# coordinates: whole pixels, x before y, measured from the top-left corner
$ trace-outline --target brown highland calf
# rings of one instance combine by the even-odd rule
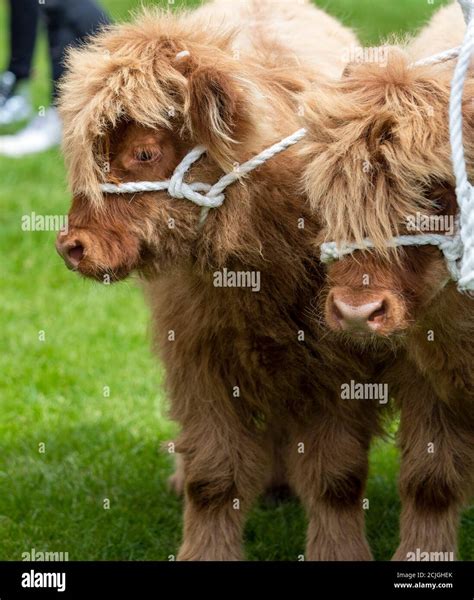
[[[406,52],[390,47],[388,66],[373,64],[348,65],[341,80],[316,91],[308,97],[307,124],[311,132],[304,150],[308,161],[305,183],[313,207],[321,219],[323,230],[319,241],[336,240],[339,244],[371,238],[375,245],[374,251],[358,251],[329,265],[325,291],[320,297],[320,310],[335,339],[351,340],[353,347],[384,351],[391,346],[398,356],[395,365],[381,374],[380,379],[387,382],[402,411],[399,436],[402,457],[400,483],[402,502],[400,545],[393,559],[404,560],[418,552],[456,552],[458,522],[461,509],[474,490],[474,299],[459,293],[450,278],[443,255],[435,246],[388,249],[387,240],[399,234],[413,234],[410,224],[431,223],[453,223],[457,208],[449,142],[448,109],[453,63],[432,67],[409,68],[410,61],[459,44],[464,27],[460,8],[450,6],[434,18],[430,29],[420,34],[425,44],[416,41]],[[470,175],[474,176],[474,113],[472,101],[474,81],[468,81],[465,97],[465,143]],[[443,26],[451,33],[456,22],[458,39],[443,33]]]
[[[318,325],[310,322],[311,304],[324,275],[312,254],[317,225],[297,184],[303,165],[295,148],[280,154],[246,178],[228,188],[223,206],[210,212],[203,227],[199,227],[200,208],[186,200],[173,199],[163,192],[103,196],[98,185],[104,181],[166,180],[185,154],[198,143],[206,144],[207,153],[191,170],[189,180],[213,183],[223,174],[299,128],[296,95],[320,78],[341,75],[337,57],[355,38],[328,16],[304,2],[218,2],[181,17],[148,12],[132,24],[116,26],[97,37],[88,47],[72,51],[60,106],[65,128],[65,150],[74,197],[69,216],[69,232],[58,236],[57,246],[67,265],[88,278],[122,280],[133,270],[141,274],[152,309],[157,350],[165,365],[172,416],[183,429],[177,447],[183,458],[185,498],[184,537],[179,559],[242,559],[242,531],[247,511],[266,485],[288,481],[307,507],[309,522],[306,559],[369,559],[361,501],[367,473],[367,453],[371,437],[378,429],[378,407],[372,402],[341,402],[341,383],[352,377],[360,382],[367,368],[363,354],[319,341]],[[214,285],[225,272],[249,274],[259,278],[258,290]],[[226,14],[238,30],[221,27]]]

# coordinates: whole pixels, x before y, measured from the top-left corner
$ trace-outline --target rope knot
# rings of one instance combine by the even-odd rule
[[[463,254],[463,245],[461,236],[458,234],[452,237],[446,237],[440,240],[438,244],[439,249],[441,250],[445,258],[448,269],[453,280],[458,282],[460,278],[460,264]]]
[[[201,183],[185,183],[180,176],[175,179],[175,175],[173,175],[168,184],[168,194],[172,197],[178,199],[185,199],[190,201],[199,206],[209,208],[215,208],[221,206],[224,201],[225,197],[223,193],[217,194],[213,191],[212,185]]]
[[[183,179],[184,174],[180,171],[176,170],[170,179],[168,186],[168,194],[175,198],[180,199],[185,198],[185,192],[183,189],[184,184]]]

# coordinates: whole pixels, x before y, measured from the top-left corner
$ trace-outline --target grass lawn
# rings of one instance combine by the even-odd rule
[[[160,444],[174,435],[176,427],[166,419],[166,399],[161,389],[162,371],[150,352],[148,316],[140,291],[132,280],[110,287],[85,281],[67,271],[53,248],[54,233],[23,233],[20,228],[22,214],[66,214],[69,204],[62,159],[58,151],[53,151],[21,160],[0,159],[0,174],[2,275],[0,389],[0,560],[19,560],[25,551],[68,551],[70,560],[163,560],[177,551],[181,530],[181,502],[166,490],[166,480],[172,469],[170,458],[160,450]],[[366,523],[376,559],[389,559],[397,544],[399,503],[396,488],[399,456],[391,440],[376,443],[371,456],[371,473],[367,496],[371,500]],[[409,31],[423,23],[441,2],[422,0],[321,0],[319,4],[357,29],[364,43],[372,44],[388,33]],[[247,556],[251,559],[296,559],[304,550],[305,518],[299,505],[294,501],[271,508],[262,505],[253,509],[246,531]],[[47,104],[48,93],[46,47],[43,40],[37,57],[34,90],[35,105]],[[461,558],[474,560],[474,509],[464,513],[461,534]],[[114,18],[127,18],[128,10],[140,3],[136,0],[103,0]],[[0,3],[1,68],[5,57],[6,3]]]

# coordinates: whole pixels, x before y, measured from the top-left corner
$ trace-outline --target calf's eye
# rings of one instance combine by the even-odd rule
[[[457,202],[455,190],[452,186],[441,186],[435,189],[432,195],[433,205],[434,211],[438,214],[456,214],[457,208]]]
[[[134,159],[138,162],[145,163],[149,162],[153,162],[157,160],[161,157],[161,153],[158,148],[140,148],[135,150],[134,155]]]
[[[430,202],[430,211],[432,214],[443,215],[455,215],[458,209],[455,189],[449,182],[434,182],[425,192],[425,198]]]

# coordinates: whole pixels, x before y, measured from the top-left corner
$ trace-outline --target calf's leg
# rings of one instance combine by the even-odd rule
[[[461,508],[472,489],[474,474],[474,412],[469,398],[463,398],[451,405],[438,399],[429,384],[417,384],[416,398],[408,397],[402,400],[400,429],[399,433],[402,458],[399,484],[402,503],[400,531],[400,544],[392,560],[408,560],[418,553],[452,553],[456,556],[458,523]]]
[[[375,427],[375,419],[364,424],[365,418],[351,420],[340,414],[321,414],[318,420],[294,427],[289,450],[289,467],[290,481],[305,505],[309,519],[305,559],[310,560],[370,560],[372,556],[365,536],[364,513],[362,503],[368,468],[368,450],[372,432]]]
[[[185,491],[185,504],[183,540],[178,556],[178,560],[241,560],[243,556],[242,540],[245,517],[252,504],[264,488],[266,476],[270,467],[271,458],[262,435],[245,429],[237,420],[233,423],[226,421],[217,422],[209,419],[195,419],[191,425],[184,425],[178,448],[182,455],[184,463]]]

